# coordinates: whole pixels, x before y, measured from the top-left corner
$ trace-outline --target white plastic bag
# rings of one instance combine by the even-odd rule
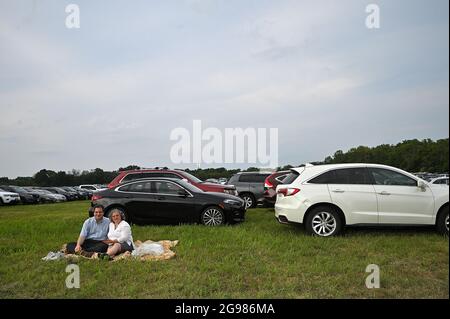
[[[64,253],[60,252],[50,252],[46,256],[41,259],[45,261],[55,260],[64,259]]]
[[[164,249],[162,245],[159,243],[142,243],[141,245],[132,251],[132,256],[139,257],[147,255],[156,256],[162,255],[164,253]]]

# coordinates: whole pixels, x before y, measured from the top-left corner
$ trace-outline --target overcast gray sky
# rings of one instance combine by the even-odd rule
[[[146,167],[170,165],[171,130],[177,127],[191,128],[193,119],[201,119],[204,127],[230,128],[239,127],[279,127],[279,164],[286,164],[321,160],[337,151],[360,145],[372,146],[415,138],[447,138],[449,134],[449,5],[447,0],[345,1],[184,0],[160,1],[102,1],[0,0],[0,176],[30,176],[43,168],[59,170],[104,168],[109,171],[132,163]],[[381,29],[369,29],[365,27],[366,7],[370,2],[380,6]],[[67,29],[65,7],[70,3],[79,4],[81,29]],[[252,165],[213,165],[239,168]]]

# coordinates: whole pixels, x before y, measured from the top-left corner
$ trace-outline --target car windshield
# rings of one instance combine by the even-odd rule
[[[27,192],[24,188],[20,187],[13,187],[11,188],[15,191],[21,192],[25,192],[26,193]]]
[[[186,178],[195,183],[203,183],[203,181],[196,177],[184,171],[180,171],[181,174]]]

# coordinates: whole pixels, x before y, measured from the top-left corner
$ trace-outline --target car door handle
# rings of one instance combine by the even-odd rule
[[[157,200],[164,200],[167,198],[164,196],[159,196],[158,195]]]
[[[346,191],[342,189],[333,189],[332,192],[339,193],[343,193]]]
[[[390,195],[390,193],[385,191],[383,191],[378,194],[382,195]]]

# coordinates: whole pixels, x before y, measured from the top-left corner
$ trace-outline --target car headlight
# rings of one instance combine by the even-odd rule
[[[225,199],[224,202],[226,204],[235,205],[239,205],[242,203],[236,200],[230,199]]]
[[[232,195],[235,195],[235,190],[231,189],[225,189],[224,192],[225,193]]]

